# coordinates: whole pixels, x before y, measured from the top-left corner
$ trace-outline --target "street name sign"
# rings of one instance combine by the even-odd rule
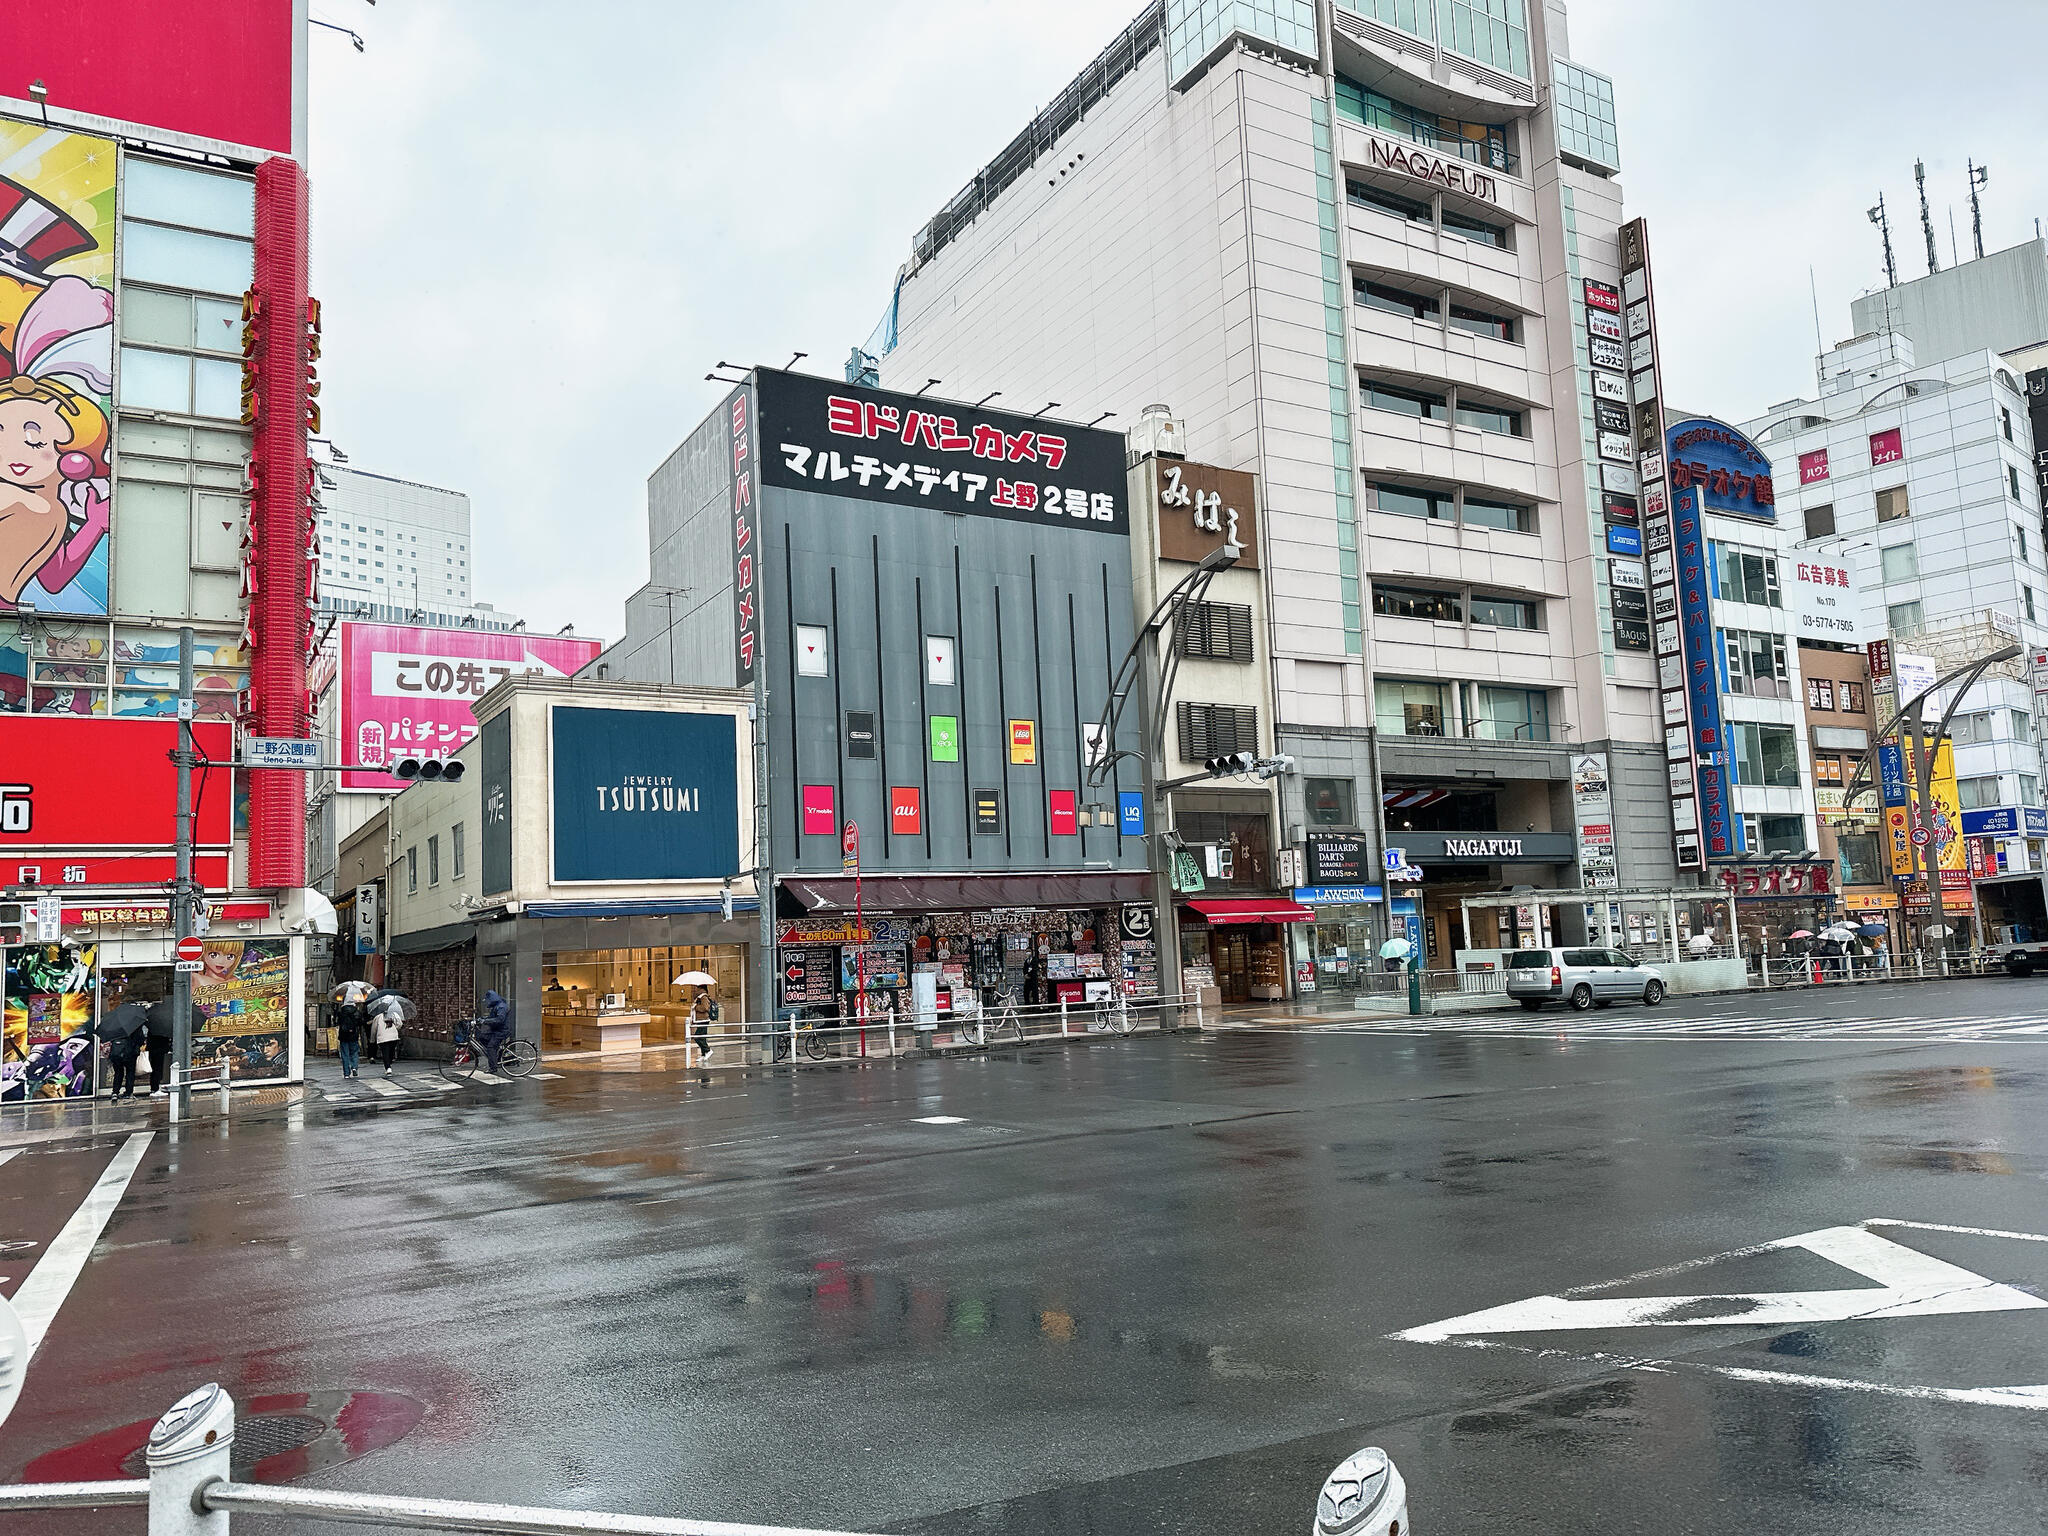
[[[317,768],[322,762],[322,745],[317,739],[247,737],[243,744],[243,767],[251,769],[296,769]]]

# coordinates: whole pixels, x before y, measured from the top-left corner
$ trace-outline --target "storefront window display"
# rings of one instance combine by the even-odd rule
[[[0,1026],[0,1101],[89,1096],[95,1089],[98,1050],[95,1035],[97,982],[97,946],[49,945],[6,950],[4,1026]]]
[[[858,927],[847,917],[782,923],[778,956],[780,1012],[784,1018],[904,1017],[913,1013],[913,978],[921,973],[934,977],[941,1013],[967,1012],[1009,993],[1023,1007],[1089,1002],[1113,995],[1118,986],[1133,1000],[1150,1000],[1160,995],[1152,907],[1132,904],[1094,909],[1061,910],[1026,908],[868,918]]]
[[[746,997],[747,945],[686,946],[680,945],[596,950],[547,952],[542,959],[542,1045],[548,1049],[570,1049],[578,1044],[579,1025],[597,1018],[605,996],[621,996],[628,1010],[648,1014],[651,1021],[642,1028],[642,1044],[681,1042],[688,1038],[690,1013],[702,986],[697,984],[677,985],[674,977],[695,972],[715,978],[709,990],[723,1012],[721,1022],[735,1022]]]

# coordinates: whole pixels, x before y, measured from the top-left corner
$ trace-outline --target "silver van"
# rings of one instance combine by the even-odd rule
[[[1661,1003],[1667,991],[1661,973],[1618,950],[1587,947],[1512,951],[1505,958],[1503,990],[1528,1010],[1537,1010],[1547,1001],[1565,1001],[1576,1010],[1605,1007],[1618,1000],[1637,1001],[1653,1006]]]

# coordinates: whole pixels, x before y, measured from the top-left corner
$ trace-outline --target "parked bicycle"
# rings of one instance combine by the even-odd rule
[[[774,1036],[772,1059],[777,1063],[790,1059],[793,1049],[800,1049],[805,1056],[814,1060],[825,1060],[830,1055],[829,1044],[815,1019],[807,1019],[779,1027]],[[793,1047],[792,1036],[796,1039]]]
[[[486,1071],[486,1052],[477,1040],[488,1020],[472,1019],[456,1023],[454,1030],[454,1053],[441,1066],[442,1075],[453,1082],[467,1083],[480,1071]],[[497,1071],[504,1076],[522,1078],[532,1073],[539,1064],[539,1049],[529,1040],[515,1038],[506,1041],[500,1049]]]
[[[1127,999],[1120,987],[1090,1005],[1091,1017],[1087,1027],[1092,1032],[1107,1032],[1128,1035],[1136,1028],[1136,1016],[1129,1008]]]
[[[997,994],[993,1005],[970,1015],[960,1016],[955,1027],[957,1036],[967,1043],[977,1045],[996,1043],[1006,1037],[1021,1044],[1023,1038],[1021,1017],[1015,992],[1002,988]]]

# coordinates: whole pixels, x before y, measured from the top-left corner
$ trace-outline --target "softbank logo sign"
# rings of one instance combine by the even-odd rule
[[[897,787],[891,789],[891,827],[893,832],[900,835],[921,835],[921,790],[916,787]]]

